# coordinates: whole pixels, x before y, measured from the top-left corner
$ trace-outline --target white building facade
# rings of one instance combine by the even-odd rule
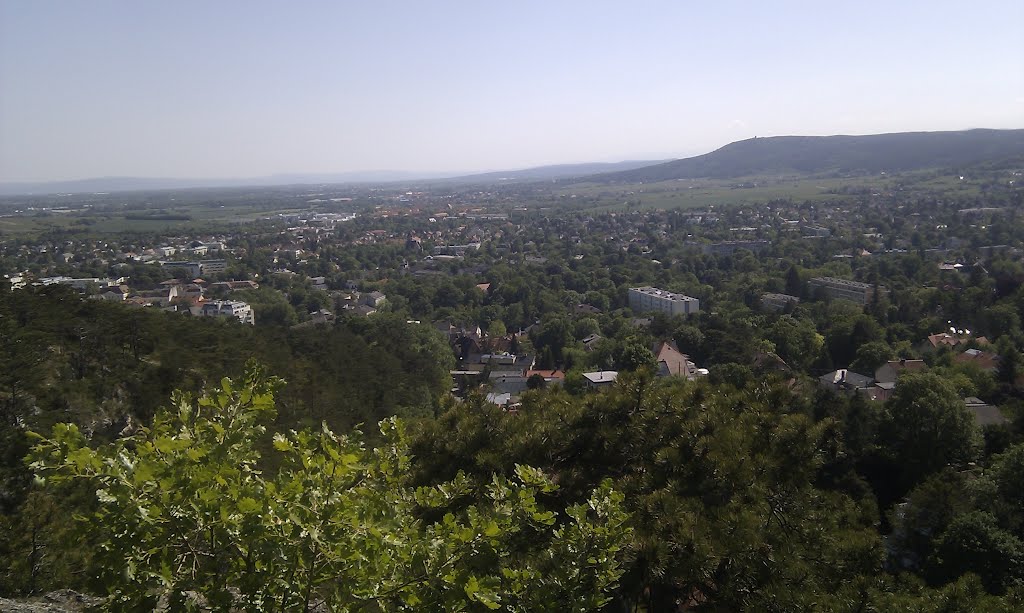
[[[244,324],[254,325],[255,321],[253,310],[249,304],[241,301],[217,300],[204,303],[201,308],[201,315],[208,317],[234,317]]]
[[[671,315],[687,315],[699,312],[699,302],[697,298],[671,292],[648,286],[648,287],[629,288],[629,307],[638,312],[661,312]]]

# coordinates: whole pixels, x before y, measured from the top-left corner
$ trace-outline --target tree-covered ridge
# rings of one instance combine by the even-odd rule
[[[271,326],[256,330],[249,326],[83,299],[61,286],[0,293],[0,387],[7,423],[40,427],[71,418],[89,432],[124,428],[127,415],[146,423],[175,388],[195,393],[222,376],[240,376],[248,359],[256,359],[292,382],[279,399],[279,419],[289,426],[306,419],[314,424],[326,419],[333,427],[346,430],[359,423],[373,423],[396,414],[433,413],[439,395],[448,388],[453,358],[443,338],[432,328],[387,315],[369,320],[347,320],[338,326],[315,326],[293,329]]]
[[[844,174],[894,172],[940,167],[945,168],[971,167],[980,163],[1008,160],[1018,164],[1024,155],[1024,130],[989,130],[978,129],[956,132],[927,132],[883,134],[859,136],[775,136],[749,139],[728,144],[708,154],[635,169],[601,174],[586,179],[603,182],[650,182],[697,178],[732,178],[759,175],[840,173]]]

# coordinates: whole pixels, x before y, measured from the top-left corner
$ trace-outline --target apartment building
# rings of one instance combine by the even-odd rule
[[[200,270],[203,275],[207,275],[220,274],[226,272],[227,268],[227,260],[219,259],[217,260],[204,260],[200,261]]]
[[[630,288],[628,296],[630,308],[638,312],[661,312],[671,315],[687,315],[699,312],[699,299],[675,293],[648,286],[644,287]]]
[[[721,256],[734,254],[737,250],[742,249],[748,250],[754,253],[759,253],[769,248],[771,243],[767,240],[735,240],[700,245],[703,254]]]
[[[784,310],[791,305],[796,305],[800,303],[800,297],[778,293],[766,293],[761,296],[761,302],[763,307],[769,310],[780,312]]]
[[[828,296],[833,299],[845,300],[864,305],[873,299],[875,292],[875,285],[831,277],[817,277],[811,279],[808,283],[812,291],[820,289]],[[883,295],[886,291],[882,288],[878,288]]]
[[[227,268],[227,264],[226,260],[202,260],[200,261],[161,261],[160,264],[164,269],[172,272],[178,270],[185,270],[190,277],[197,277],[201,275],[212,275],[226,272]]]

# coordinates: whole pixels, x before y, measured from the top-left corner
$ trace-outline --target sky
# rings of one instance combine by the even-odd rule
[[[62,180],[109,176],[215,178],[258,177],[282,173],[322,173],[379,170],[462,172],[515,169],[549,164],[687,157],[753,136],[843,134],[1024,127],[1024,4],[1021,0],[953,2],[943,0],[716,2],[684,0],[482,2],[478,1],[277,2],[0,0],[0,182]]]

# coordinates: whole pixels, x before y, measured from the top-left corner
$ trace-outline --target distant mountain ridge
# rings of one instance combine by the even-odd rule
[[[1019,158],[1024,167],[1024,129],[1012,130],[973,129],[964,131],[895,133],[861,136],[796,136],[758,137],[731,143],[704,155],[669,161],[635,161],[550,165],[517,170],[469,174],[433,172],[369,171],[311,174],[280,174],[264,177],[236,179],[204,179],[109,177],[53,182],[0,183],[0,196],[232,187],[261,187],[308,184],[378,184],[408,181],[455,184],[553,181],[565,183],[592,182],[644,183],[682,179],[711,178],[727,179],[757,175],[811,175],[827,173],[861,173],[894,172],[933,168],[950,168]]]
[[[9,195],[110,192],[204,188],[259,187],[305,184],[382,183],[397,181],[432,179],[451,176],[452,173],[391,171],[358,171],[342,173],[302,174],[279,174],[263,177],[234,179],[226,178],[200,179],[178,178],[119,177],[104,177],[52,182],[22,182],[0,183],[0,196]]]
[[[665,160],[631,160],[619,162],[564,164],[541,166],[518,170],[480,173],[444,179],[445,182],[463,182],[467,183],[531,181],[554,180],[569,180],[586,177],[600,173],[618,172],[653,166],[664,162]]]
[[[954,168],[1024,156],[1024,130],[1003,130],[975,129],[955,132],[918,132],[855,136],[787,136],[754,138],[731,143],[711,153],[631,170],[590,176],[585,181],[633,183],[702,178],[735,178],[756,175],[807,175],[827,173],[867,173],[907,171],[929,168]]]

